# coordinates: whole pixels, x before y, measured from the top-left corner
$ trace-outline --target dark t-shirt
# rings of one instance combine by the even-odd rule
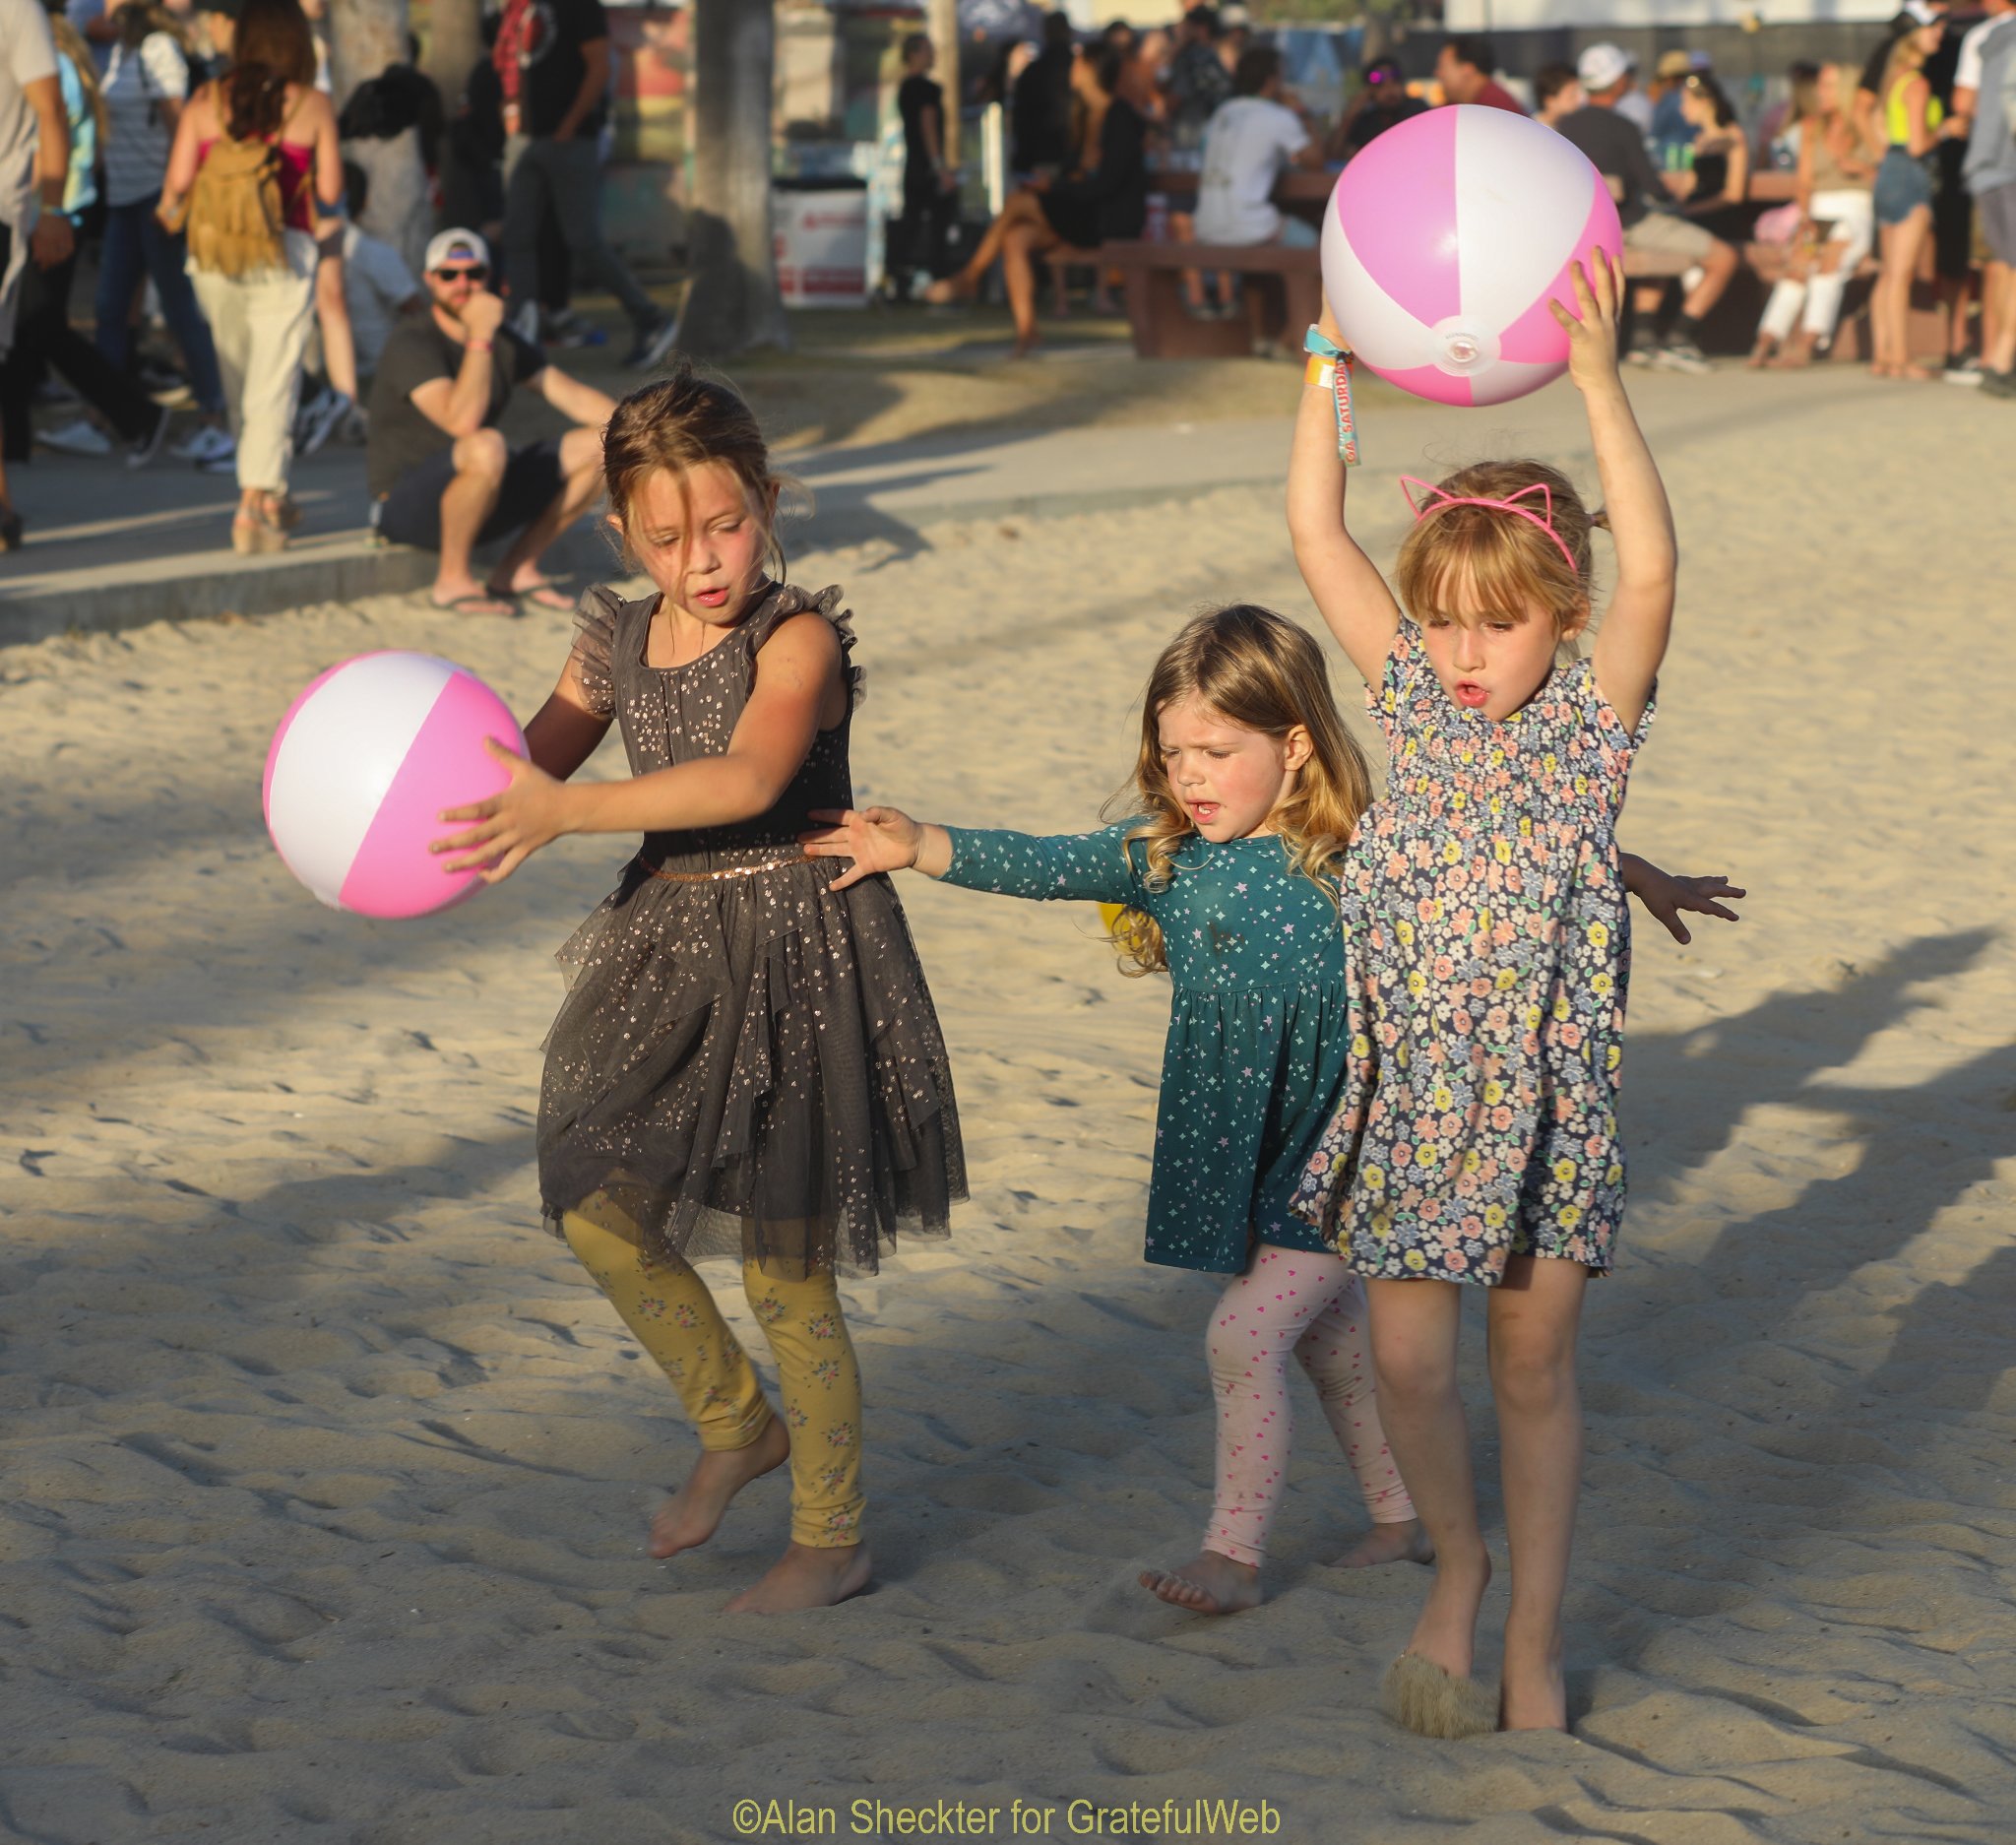
[[[440,331],[431,312],[398,324],[383,348],[370,397],[367,450],[367,484],[373,497],[384,497],[407,471],[452,446],[455,439],[414,405],[410,394],[435,379],[455,380],[463,360],[463,348]],[[541,349],[500,327],[493,343],[490,396],[481,426],[497,425],[517,384],[526,382],[546,364]]]
[[[1669,196],[1651,160],[1638,127],[1614,109],[1592,103],[1556,121],[1555,130],[1581,151],[1602,175],[1622,183],[1623,196],[1618,205],[1621,223],[1627,228],[1639,223],[1655,205],[1663,204]]]
[[[1398,102],[1389,108],[1368,103],[1355,114],[1344,130],[1343,145],[1349,155],[1360,152],[1382,133],[1401,122],[1426,112],[1429,105],[1421,99],[1403,94]]]
[[[1058,53],[1043,51],[1026,68],[1014,85],[1011,106],[1013,141],[1012,162],[1017,171],[1028,172],[1040,166],[1067,166],[1073,158],[1069,130],[1071,103],[1070,86],[1072,55],[1068,50]]]
[[[929,176],[933,168],[923,133],[923,121],[927,111],[937,111],[938,138],[941,155],[944,145],[943,90],[939,84],[921,75],[914,75],[905,79],[899,89],[897,101],[905,135],[907,183]]]
[[[601,0],[534,0],[521,58],[521,122],[525,133],[536,138],[551,135],[576,100],[587,73],[583,46],[609,37]],[[577,137],[592,137],[599,131],[606,113],[605,99],[598,98],[576,130]]]

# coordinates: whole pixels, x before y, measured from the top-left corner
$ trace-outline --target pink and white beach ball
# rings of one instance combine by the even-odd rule
[[[434,839],[462,829],[438,821],[440,810],[487,798],[508,785],[509,773],[482,745],[487,736],[523,753],[524,737],[508,707],[474,675],[447,661],[419,653],[387,651],[358,656],[322,673],[294,700],[273,736],[264,775],[264,810],[270,835],[287,868],[324,904],[372,918],[404,919],[438,911],[472,894],[480,883],[473,872],[449,873],[427,848]]]
[[[1385,131],[1351,160],[1337,183],[1325,217],[1321,253],[1325,293],[1347,342],[1364,366],[1411,394],[1465,407],[1500,403],[1535,391],[1566,370],[1569,340],[1547,309],[1549,299],[1575,307],[1569,265],[1600,247],[1615,256],[1622,246],[1618,213],[1604,180],[1582,153],[1554,131],[1510,111],[1474,104],[1434,108]]]

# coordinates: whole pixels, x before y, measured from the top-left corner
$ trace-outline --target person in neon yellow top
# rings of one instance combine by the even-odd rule
[[[1911,284],[1931,223],[1932,184],[1925,160],[1937,143],[1944,110],[1922,70],[1927,59],[1938,46],[1945,29],[1937,19],[1900,34],[1891,49],[1879,90],[1885,143],[1874,185],[1874,211],[1879,229],[1881,270],[1871,300],[1874,376],[1926,380],[1933,374],[1910,360],[1908,332]]]

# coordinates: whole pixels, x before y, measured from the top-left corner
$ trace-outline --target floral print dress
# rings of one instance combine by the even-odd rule
[[[1145,1250],[1149,1262],[1225,1273],[1245,1272],[1257,1242],[1328,1253],[1326,1238],[1289,1211],[1292,1197],[1341,1093],[1349,1065],[1349,995],[1336,906],[1326,889],[1293,869],[1282,839],[1270,835],[1215,844],[1193,835],[1177,852],[1168,887],[1153,890],[1145,879],[1145,846],[1126,842],[1132,820],[1086,836],[1038,837],[1015,832],[950,829],[954,855],[944,882],[1026,898],[1123,904],[1150,914],[1164,932],[1173,990],[1160,1096]]]
[[[1455,705],[1436,678],[1413,623],[1404,622],[1369,706],[1390,746],[1388,793],[1362,817],[1345,869],[1344,917],[1354,958],[1353,1076],[1293,1203],[1364,1276],[1498,1284],[1514,1253],[1573,1260],[1600,1274],[1609,1270],[1625,1198],[1623,1158],[1616,1127],[1630,935],[1614,833],[1630,768],[1654,710],[1630,732],[1597,688],[1588,660],[1557,666],[1529,704],[1502,721]]]

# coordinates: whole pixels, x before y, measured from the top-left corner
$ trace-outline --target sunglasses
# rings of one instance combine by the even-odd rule
[[[474,283],[485,281],[489,272],[486,265],[472,265],[464,267],[438,268],[433,272],[437,279],[447,283],[465,279]]]

